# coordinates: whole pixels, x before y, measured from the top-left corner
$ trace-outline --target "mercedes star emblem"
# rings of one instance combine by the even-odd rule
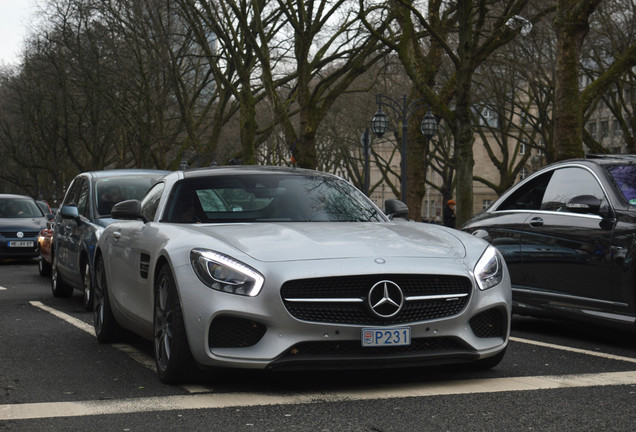
[[[368,296],[368,305],[375,315],[381,318],[389,318],[395,316],[402,308],[404,301],[404,296],[400,287],[394,282],[387,280],[383,280],[376,283],[370,290]]]

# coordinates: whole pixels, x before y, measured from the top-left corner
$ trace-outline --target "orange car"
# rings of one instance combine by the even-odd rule
[[[47,222],[47,226],[39,232],[37,245],[38,261],[38,268],[40,276],[51,276],[51,263],[52,259],[51,254],[51,247],[53,232],[53,226],[52,222]]]

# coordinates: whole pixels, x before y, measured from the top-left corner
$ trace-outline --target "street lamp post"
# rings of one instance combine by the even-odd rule
[[[389,127],[388,116],[382,111],[382,107],[387,107],[397,116],[402,120],[402,136],[401,151],[402,155],[401,166],[401,200],[406,203],[407,198],[407,159],[406,155],[407,143],[408,121],[414,112],[421,108],[430,106],[423,102],[424,98],[413,101],[408,100],[406,94],[399,100],[380,94],[376,94],[376,102],[378,109],[371,122],[371,127],[374,134],[380,138],[385,134]],[[427,140],[430,140],[437,131],[438,125],[436,117],[428,110],[420,126],[420,130]]]
[[[363,189],[363,193],[368,196],[369,192],[370,182],[370,141],[369,128],[367,127],[361,136],[361,142],[363,150],[364,170]]]

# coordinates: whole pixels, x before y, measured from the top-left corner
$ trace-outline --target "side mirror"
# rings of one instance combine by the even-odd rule
[[[571,199],[565,206],[568,211],[575,213],[589,213],[598,214],[601,205],[601,201],[597,198],[593,196],[589,195],[580,195]]]
[[[408,208],[406,204],[401,201],[393,199],[385,200],[385,213],[391,221],[395,218],[399,218],[408,219]]]
[[[492,238],[488,232],[489,231],[487,231],[483,229],[478,229],[471,233],[475,236],[482,239],[492,243]]]
[[[138,200],[126,200],[120,202],[116,204],[112,207],[111,214],[112,218],[118,219],[129,220],[136,220],[141,218],[141,202]]]
[[[79,212],[77,207],[73,205],[66,205],[61,207],[60,212],[62,218],[67,219],[72,219],[77,220],[79,217]]]

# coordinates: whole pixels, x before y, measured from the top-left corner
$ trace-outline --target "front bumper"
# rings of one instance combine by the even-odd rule
[[[281,286],[288,280],[325,276],[325,268],[330,267],[329,277],[347,276],[354,274],[369,274],[369,262],[356,259],[341,263],[306,263],[291,269],[290,263],[269,264],[265,286],[257,297],[246,297],[215,291],[202,285],[187,265],[175,269],[190,347],[196,361],[203,366],[266,369],[340,369],[365,367],[369,368],[466,363],[496,355],[506,348],[509,335],[511,310],[510,281],[507,271],[501,284],[482,292],[471,282],[469,298],[461,309],[448,316],[415,321],[377,322],[366,323],[348,322],[310,321],[293,317],[281,295]],[[396,347],[361,347],[362,329],[370,327],[390,328],[408,326],[411,330],[411,345]],[[403,261],[390,267],[391,272],[375,273],[379,277],[389,277],[393,274],[413,274],[413,267],[418,269],[417,274],[444,274],[473,279],[470,274],[435,261],[424,265],[420,262],[414,263]]]

